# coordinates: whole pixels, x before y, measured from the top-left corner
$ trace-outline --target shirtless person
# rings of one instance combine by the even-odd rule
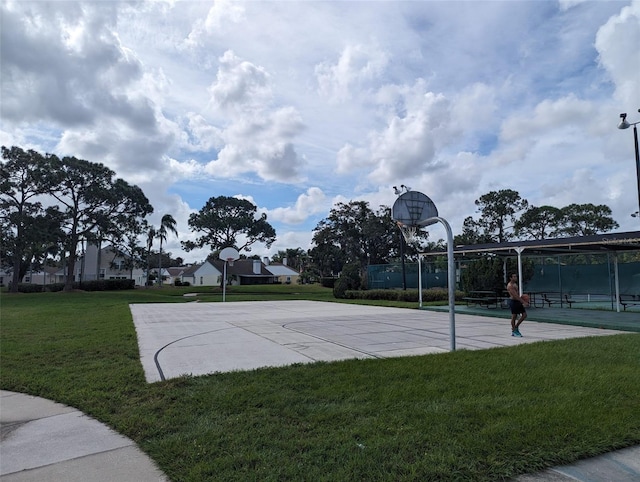
[[[511,320],[512,336],[518,337],[522,336],[518,329],[521,323],[526,319],[527,315],[525,308],[525,303],[519,293],[518,282],[518,278],[517,274],[512,274],[507,285],[507,290],[510,296],[509,303],[512,315]],[[519,314],[521,315],[518,321],[516,322]]]

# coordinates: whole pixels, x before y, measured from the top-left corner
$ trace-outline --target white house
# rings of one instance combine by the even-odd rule
[[[99,250],[96,244],[88,244],[83,255],[79,256],[76,261],[74,269],[74,277],[75,281],[84,281],[110,279],[134,279],[136,286],[144,286],[146,282],[146,274],[144,269],[140,267],[131,267],[126,256],[118,253],[112,246],[108,246]]]
[[[193,286],[215,286],[220,285],[222,274],[215,266],[208,261],[205,261],[204,263],[197,265],[190,266],[184,270],[181,276],[181,282],[188,282]]]

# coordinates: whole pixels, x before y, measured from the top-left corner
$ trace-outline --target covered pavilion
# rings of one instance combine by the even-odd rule
[[[618,254],[623,252],[640,251],[640,231],[629,231],[631,232],[608,233],[595,235],[535,240],[526,240],[497,243],[455,246],[453,251],[456,261],[484,254],[491,254],[504,258],[506,270],[506,258],[517,257],[519,278],[522,278],[522,256],[552,256],[574,254],[606,254],[612,257],[614,267],[613,284],[615,288],[615,302],[616,310],[620,312],[620,293],[618,267]],[[442,252],[419,253],[419,258],[439,255],[443,255]]]

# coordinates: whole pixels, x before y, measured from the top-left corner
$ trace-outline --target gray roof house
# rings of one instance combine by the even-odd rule
[[[193,286],[217,286],[221,284],[222,271],[220,270],[209,261],[205,261],[204,263],[190,266],[185,268],[181,275],[181,281],[190,283]]]
[[[276,282],[286,284],[293,284],[297,283],[300,276],[300,273],[284,264],[278,264],[274,263],[272,264],[266,264],[266,270],[273,274],[276,278]]]
[[[227,265],[227,276],[231,285],[244,285],[267,284],[272,284],[277,282],[276,276],[266,269],[266,265],[259,260],[253,259],[240,259],[233,262],[233,265]],[[220,272],[223,272],[225,261],[219,260],[214,260],[213,263]]]

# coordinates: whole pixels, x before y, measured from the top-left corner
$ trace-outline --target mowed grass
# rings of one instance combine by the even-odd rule
[[[173,481],[235,480],[244,481],[293,481],[505,480],[519,474],[640,443],[640,334],[627,334],[522,345],[517,347],[382,360],[357,360],[181,378],[147,385],[140,362],[134,326],[128,304],[150,302],[186,302],[183,293],[197,290],[169,288],[103,293],[0,294],[0,386],[4,389],[33,394],[74,406],[136,441]],[[282,286],[229,290],[226,301],[266,299],[310,299],[332,301],[331,290],[314,287]],[[221,296],[208,290],[207,301],[220,301]]]

